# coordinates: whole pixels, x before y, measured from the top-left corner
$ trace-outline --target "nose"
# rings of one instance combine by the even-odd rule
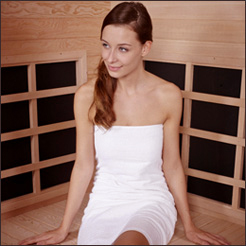
[[[109,63],[113,63],[117,61],[117,55],[115,50],[113,49],[111,49],[108,54],[107,60]]]

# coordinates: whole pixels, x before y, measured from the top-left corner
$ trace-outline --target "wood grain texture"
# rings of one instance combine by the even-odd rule
[[[109,3],[106,1],[47,1],[10,1],[6,2],[1,2],[1,16],[4,18],[35,18],[39,17],[44,18],[55,18],[70,17],[72,18],[77,17],[81,17],[85,18],[97,16],[103,18],[107,14],[107,10]]]
[[[244,3],[241,1],[160,1],[143,1],[138,1],[143,3],[147,7],[148,11],[152,18],[170,19],[174,19],[205,20],[209,19],[212,20],[244,20],[244,16],[245,12]],[[112,1],[111,6],[112,8],[121,1]]]

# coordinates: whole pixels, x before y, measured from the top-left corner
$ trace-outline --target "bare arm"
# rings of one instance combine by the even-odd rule
[[[167,183],[175,201],[176,207],[181,218],[185,231],[187,238],[191,241],[198,244],[202,245],[206,245],[210,244],[215,245],[227,245],[228,243],[225,239],[217,235],[210,234],[199,229],[193,224],[190,214],[187,195],[187,190],[185,177],[183,167],[180,159],[179,148],[179,129],[180,121],[182,110],[182,97],[179,89],[174,87],[172,91],[171,95],[168,101],[169,108],[168,117],[164,125],[164,135],[163,164],[163,169]]]
[[[40,245],[55,244],[63,241],[67,236],[73,220],[79,209],[83,200],[86,191],[93,174],[94,166],[94,148],[93,125],[88,118],[88,111],[91,104],[92,100],[91,86],[84,85],[76,92],[74,102],[74,110],[76,125],[76,158],[72,172],[70,182],[68,195],[67,202],[63,219],[60,227],[52,231],[46,232],[40,235],[23,240],[18,244],[33,244],[35,243]]]

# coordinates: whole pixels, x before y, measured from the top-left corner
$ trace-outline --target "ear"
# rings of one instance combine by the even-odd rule
[[[143,44],[142,51],[142,55],[143,57],[147,55],[151,49],[152,43],[152,41],[147,41]]]

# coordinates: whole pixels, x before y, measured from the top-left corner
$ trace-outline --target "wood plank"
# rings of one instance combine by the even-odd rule
[[[157,39],[177,40],[198,41],[204,42],[227,43],[232,43],[243,44],[245,40],[244,39],[245,33],[244,35],[245,24],[244,20],[237,21],[223,20],[198,20],[182,19],[165,19],[164,24],[162,19],[153,19],[153,37]]]
[[[185,98],[191,99],[193,100],[207,102],[220,104],[238,107],[245,108],[245,99],[241,98],[237,98],[224,96],[214,95],[206,93],[202,93],[198,92],[182,91],[182,96]]]
[[[2,179],[5,178],[20,174],[45,168],[61,164],[69,162],[74,161],[76,157],[76,154],[74,153],[72,154],[66,155],[42,161],[35,163],[25,165],[18,167],[13,168],[1,171],[1,177]]]
[[[59,197],[60,196],[68,193],[69,183],[63,183],[65,184],[58,185],[47,189],[42,191],[38,196],[34,194],[30,194],[19,197],[4,201],[1,204],[1,213],[5,213],[19,209],[25,207],[42,202],[43,201],[51,199],[55,197]]]
[[[244,20],[245,12],[244,3],[241,1],[138,1],[142,2],[147,9],[152,18],[162,18],[163,20],[170,19],[181,19],[204,20],[202,19],[209,20],[232,20],[230,21],[237,20]],[[111,1],[111,8],[121,2],[119,1]]]
[[[45,200],[41,202],[37,203],[27,206],[4,213],[1,213],[1,220],[3,220],[8,219],[13,217],[18,216],[29,211],[43,207],[47,205],[56,203],[57,202],[62,200],[67,199],[67,194],[64,194],[60,196],[56,196],[52,198]]]
[[[47,63],[57,62],[70,61],[75,61],[86,57],[86,51],[84,50],[73,51],[75,50],[67,52],[56,52],[48,53],[32,54],[17,55],[1,56],[1,66],[5,67],[9,66],[22,65],[28,65],[32,63],[38,64]]]
[[[71,86],[60,88],[50,89],[38,91],[29,92],[12,94],[8,95],[1,96],[1,102],[2,104],[29,100],[35,99],[46,98],[51,97],[64,95],[73,94],[76,92],[79,87],[79,86],[75,85],[77,86]]]
[[[169,62],[180,63],[184,63],[190,62],[197,65],[217,66],[218,67],[241,69],[245,66],[245,60],[242,56],[245,52],[245,47],[244,43],[240,44],[234,44],[214,43],[201,41],[199,42],[195,41],[173,40],[154,39],[154,41],[150,52],[145,59],[148,60]]]
[[[14,224],[7,220],[4,220],[1,224],[1,231],[6,234],[10,236],[19,241],[25,239],[25,238],[37,235],[37,233],[32,232],[26,229],[21,226]]]
[[[77,17],[85,17],[83,18],[92,17],[103,17],[107,14],[110,7],[110,2],[106,1],[89,1],[91,2],[83,1],[24,1],[2,1],[1,4],[1,14],[2,18],[38,18],[36,17],[48,18]]]
[[[18,55],[37,54],[51,52],[65,52],[77,50],[86,50],[88,57],[93,56],[100,55],[101,51],[101,47],[99,37],[98,33],[96,37],[85,37],[85,36],[78,38],[73,38],[55,39],[33,40],[27,40],[5,41],[1,40],[1,51],[4,56]]]
[[[15,224],[27,230],[35,233],[40,234],[49,230],[53,229],[52,227],[48,226],[43,223],[41,223],[35,220],[30,218],[24,213],[24,214],[19,215],[8,219],[9,222],[13,224]]]
[[[44,133],[66,129],[72,128],[75,127],[75,120],[72,120],[68,121],[57,123],[46,125],[34,128],[25,129],[1,134],[1,140],[2,142],[29,136],[31,136]]]
[[[186,168],[185,170],[185,174],[189,176],[195,177],[201,179],[209,180],[210,181],[219,183],[229,185],[238,187],[243,188],[245,188],[245,182],[242,180],[237,179],[220,175],[208,172],[198,170],[190,168]]]
[[[14,239],[12,235],[9,235],[5,233],[2,231],[1,232],[1,245],[18,245],[19,240],[15,238]]]
[[[183,134],[182,139],[182,150],[181,152],[182,162],[184,166],[184,168],[187,168],[189,164],[189,156],[190,140],[190,136],[187,134]],[[192,102],[189,98],[185,98],[184,100],[183,113],[183,126],[186,128],[190,128],[191,120],[191,110]],[[194,65],[190,64],[192,63],[188,63],[186,64],[185,77],[185,91],[192,91],[193,85],[193,81]],[[187,178],[186,176],[186,180],[187,182]]]
[[[243,210],[233,210],[231,206],[214,200],[203,197],[188,193],[188,197],[191,210],[195,211],[212,216],[216,218],[221,219],[235,223],[240,225],[244,225],[245,223],[245,211]]]
[[[236,145],[243,146],[245,146],[245,139],[228,135],[202,130],[197,129],[193,128],[188,128],[180,126],[180,133],[185,134],[191,136],[207,139],[220,142]]]
[[[65,18],[37,18],[33,19],[17,18],[11,18],[10,22],[8,18],[1,18],[1,39],[5,41],[24,40],[34,40],[68,38],[78,38],[86,36],[91,37],[99,36],[101,27],[102,18],[95,17],[91,17],[83,18],[84,17],[69,18],[63,17]]]

